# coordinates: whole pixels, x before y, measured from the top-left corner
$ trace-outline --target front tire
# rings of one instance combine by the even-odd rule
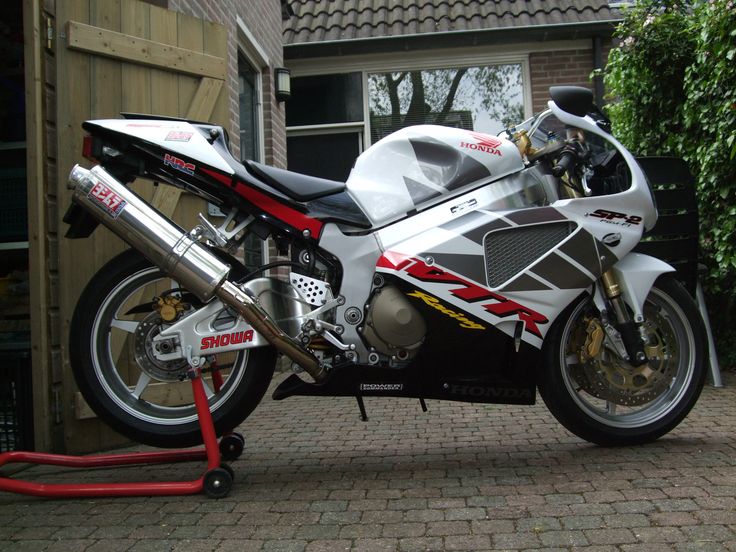
[[[152,298],[169,292],[175,306],[181,307],[194,298],[184,290],[171,292],[179,286],[135,250],[128,250],[111,260],[94,275],[82,293],[75,309],[70,328],[70,360],[77,385],[88,404],[100,418],[121,434],[137,442],[158,447],[183,447],[201,444],[202,440],[190,382],[178,380],[186,368],[186,360],[158,362],[150,350],[150,340],[157,332],[162,319],[152,306]],[[261,400],[273,375],[276,356],[271,346],[219,354],[216,359],[223,381],[219,392],[209,373],[203,378],[216,431],[219,436],[233,429],[249,415]]]
[[[690,411],[700,394],[706,377],[707,347],[702,320],[691,297],[671,275],[663,275],[656,281],[644,304],[646,349],[650,362],[635,369],[604,342],[596,358],[581,357],[581,348],[599,316],[589,297],[580,299],[558,318],[547,337],[543,352],[544,364],[539,383],[540,394],[548,408],[560,423],[579,437],[602,446],[621,446],[641,444],[654,441],[677,426]]]

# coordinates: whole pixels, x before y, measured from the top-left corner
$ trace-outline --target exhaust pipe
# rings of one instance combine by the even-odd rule
[[[215,296],[236,310],[259,333],[277,349],[303,368],[319,383],[325,379],[326,373],[316,357],[302,348],[300,344],[284,332],[254,298],[226,279],[231,268],[172,222],[166,218],[112,176],[99,165],[89,170],[76,165],[70,173],[68,187],[73,191],[72,200],[94,215],[99,221],[133,247],[205,302]]]

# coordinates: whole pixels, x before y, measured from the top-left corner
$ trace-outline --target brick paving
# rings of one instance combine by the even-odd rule
[[[429,413],[422,413],[417,400],[366,398],[369,422],[360,422],[354,399],[293,398],[280,402],[265,400],[241,429],[247,440],[245,455],[232,464],[237,479],[231,495],[221,500],[193,497],[50,500],[0,493],[0,550],[59,551],[322,551],[515,550],[609,552],[670,551],[736,551],[736,374],[724,374],[726,389],[707,388],[692,413],[677,429],[653,444],[632,448],[605,449],[582,442],[559,426],[542,404],[532,407],[491,406],[429,401]],[[168,477],[191,479],[200,474],[199,463],[174,466],[85,471],[81,475],[87,481],[98,479],[138,480]],[[22,476],[50,482],[70,481],[70,474],[48,466],[25,470]]]

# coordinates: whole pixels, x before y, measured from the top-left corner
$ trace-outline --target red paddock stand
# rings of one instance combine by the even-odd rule
[[[47,484],[8,478],[0,476],[0,491],[52,498],[185,495],[203,492],[214,499],[226,496],[232,488],[233,470],[226,464],[221,464],[221,457],[230,460],[237,458],[243,450],[244,440],[239,434],[228,434],[218,443],[212,418],[201,377],[201,370],[190,370],[189,374],[204,444],[204,449],[157,452],[141,452],[83,457],[17,451],[0,454],[0,466],[11,463],[24,463],[61,466],[73,468],[87,468],[180,462],[207,459],[207,469],[201,477],[193,481],[171,482],[109,483]],[[213,379],[216,388],[221,381],[219,372],[215,370]]]

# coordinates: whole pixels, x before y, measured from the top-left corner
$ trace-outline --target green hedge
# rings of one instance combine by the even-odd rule
[[[614,134],[631,150],[642,155],[678,155],[687,160],[697,180],[701,225],[701,260],[708,268],[702,280],[705,290],[721,363],[729,367],[736,365],[736,201],[736,7],[735,0],[714,0],[694,2],[641,0],[624,12],[625,16],[616,33],[621,42],[610,54],[604,78],[609,97],[608,111],[613,123]]]

